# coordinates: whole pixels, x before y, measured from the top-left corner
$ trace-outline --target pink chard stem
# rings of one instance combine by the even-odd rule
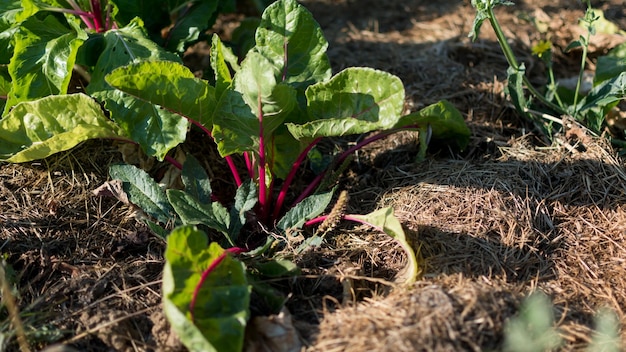
[[[241,177],[240,176],[236,168],[234,161],[231,156],[227,156],[223,158],[226,160],[226,161],[232,174],[237,187],[239,187],[242,183]],[[204,126],[198,121],[192,120],[194,119],[187,118],[191,123],[199,128],[206,134],[211,138],[212,138],[212,133]]]
[[[263,120],[263,116],[261,94],[259,94],[257,100],[258,105],[259,123],[259,163],[258,167],[259,181],[259,203],[261,215],[261,220],[266,221],[269,213],[269,199],[268,188],[266,184],[266,174],[265,167],[266,169],[265,146],[264,135]]]
[[[277,219],[280,214],[286,195],[301,164],[303,163],[311,149],[321,141],[322,137],[318,137],[303,150],[298,157],[286,178],[277,197],[276,202],[274,209],[273,218]]]
[[[255,176],[253,161],[253,160],[250,154],[250,152],[244,152],[243,155],[246,166],[248,173],[249,176],[252,180]]]
[[[244,248],[238,247],[233,247],[227,249],[221,254],[204,270],[198,283],[195,288],[189,305],[189,309],[191,316],[191,320],[194,321],[194,311],[198,295],[204,283],[208,277],[226,257],[228,254],[237,255],[248,251]]]
[[[102,10],[100,0],[92,0],[90,1],[91,11],[94,16],[93,21],[94,19],[94,24],[96,32],[100,33],[104,31],[105,31],[105,27],[103,26],[102,19]]]
[[[337,159],[335,163],[337,165],[341,164],[349,155],[358,150],[366,145],[378,140],[386,137],[395,132],[405,128],[401,128],[392,130],[381,132],[364,140],[342,153]],[[292,206],[293,207],[307,197],[318,187],[325,175],[328,170],[325,170],[318,175],[307,187],[302,193],[294,202]]]

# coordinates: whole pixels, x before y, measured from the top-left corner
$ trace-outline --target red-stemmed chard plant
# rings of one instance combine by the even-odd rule
[[[227,62],[228,50],[216,35],[212,38],[211,65],[215,75],[215,85],[197,78],[181,64],[163,61],[141,62],[115,70],[106,77],[107,83],[129,95],[183,117],[210,137],[222,158],[241,157],[243,178],[232,159],[229,166],[237,187],[234,202],[214,201],[209,177],[197,159],[189,155],[182,165],[182,182],[185,188],[161,191],[145,172],[128,165],[115,165],[110,168],[111,178],[123,180],[131,202],[138,205],[155,220],[149,225],[167,238],[166,262],[163,279],[163,302],[168,319],[188,347],[205,350],[241,350],[252,289],[262,296],[268,292],[260,286],[259,277],[298,272],[286,258],[275,257],[276,249],[284,245],[283,239],[307,226],[344,220],[360,223],[392,236],[403,246],[410,260],[406,283],[416,279],[417,271],[415,255],[406,241],[402,227],[389,207],[364,215],[343,214],[340,206],[327,215],[322,215],[334,197],[335,185],[324,181],[358,149],[401,130],[420,130],[420,153],[424,153],[429,138],[453,138],[462,148],[470,135],[460,113],[448,102],[442,101],[413,113],[404,113],[404,88],[400,79],[388,73],[368,68],[348,68],[332,76],[326,53],[327,43],[311,14],[295,0],[279,0],[266,9],[255,35],[256,45],[246,55],[241,63]],[[313,149],[325,138],[361,134],[371,134],[339,155],[298,194],[294,194],[293,185]],[[175,226],[171,232],[162,229],[156,222]],[[211,228],[211,240],[203,229]],[[345,197],[338,197],[340,205]]]

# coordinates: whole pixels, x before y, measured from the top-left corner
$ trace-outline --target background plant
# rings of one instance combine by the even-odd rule
[[[504,350],[514,352],[533,352],[557,350],[563,343],[554,319],[554,308],[549,298],[541,292],[534,292],[523,300],[519,314],[507,322],[505,329],[505,335]],[[586,351],[621,351],[621,343],[619,335],[619,322],[614,313],[607,309],[599,309],[595,318],[595,330]]]
[[[512,1],[498,0],[471,0],[477,12],[470,36],[475,40],[484,21],[488,20],[495,32],[498,41],[509,66],[507,92],[518,112],[539,124],[543,130],[551,134],[552,123],[563,125],[562,116],[571,116],[589,129],[592,133],[599,134],[605,126],[606,115],[626,96],[626,71],[621,67],[614,67],[614,57],[618,56],[623,59],[623,50],[617,50],[608,56],[613,59],[599,59],[594,80],[594,87],[584,97],[581,90],[590,37],[595,33],[595,26],[599,18],[599,10],[592,9],[590,1],[586,1],[587,9],[581,23],[586,30],[586,34],[582,35],[565,49],[566,52],[578,48],[582,49],[582,54],[578,78],[574,91],[561,87],[554,81],[551,46],[548,42],[539,43],[533,50],[546,64],[548,71],[548,82],[544,90],[536,89],[526,75],[524,63],[519,63],[505,36],[494,12],[494,8],[499,5],[513,6]],[[537,113],[537,109],[546,113]],[[540,103],[535,105],[533,99]]]

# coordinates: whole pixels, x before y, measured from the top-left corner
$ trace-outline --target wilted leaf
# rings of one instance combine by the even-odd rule
[[[349,216],[363,223],[368,224],[385,233],[391,237],[397,240],[404,250],[408,259],[406,268],[401,274],[401,278],[405,284],[410,284],[416,281],[419,272],[417,259],[413,250],[407,241],[404,231],[401,224],[395,216],[394,213],[393,208],[387,207],[388,208],[383,208],[366,215],[351,215]]]

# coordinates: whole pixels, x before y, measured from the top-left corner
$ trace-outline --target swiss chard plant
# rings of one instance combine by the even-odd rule
[[[495,7],[501,5],[513,6],[513,2],[504,0],[471,0],[477,13],[470,36],[476,40],[484,20],[488,21],[494,30],[498,41],[509,66],[507,91],[513,104],[521,114],[536,122],[551,135],[553,125],[561,127],[565,122],[561,116],[568,116],[586,127],[593,134],[600,134],[606,125],[606,118],[626,96],[626,72],[623,63],[626,58],[624,48],[615,48],[612,53],[598,60],[592,88],[586,95],[581,89],[588,53],[590,38],[595,32],[597,23],[602,20],[599,10],[591,8],[591,1],[585,1],[587,8],[584,17],[580,19],[580,24],[586,29],[586,33],[570,44],[565,51],[577,49],[581,50],[581,63],[575,89],[571,90],[559,85],[555,78],[552,61],[552,45],[546,41],[539,42],[532,50],[546,65],[548,81],[545,87],[539,89],[532,84],[526,75],[525,64],[519,62],[506,38],[494,11]],[[625,146],[624,141],[616,141]]]
[[[110,170],[112,178],[121,180],[131,202],[141,207],[148,215],[151,228],[167,237],[166,263],[163,278],[163,301],[166,314],[185,345],[192,350],[238,351],[242,348],[244,331],[249,314],[251,292],[273,304],[274,310],[280,309],[283,300],[259,278],[296,274],[298,269],[288,260],[296,253],[282,252],[294,235],[318,224],[327,229],[344,220],[363,224],[396,238],[407,254],[408,264],[403,279],[411,283],[418,274],[416,258],[392,209],[385,208],[366,215],[344,214],[346,194],[340,195],[328,215],[322,215],[334,199],[335,181],[352,153],[366,145],[401,130],[419,130],[420,154],[424,154],[429,138],[447,139],[462,148],[468,143],[469,131],[460,113],[448,102],[442,101],[413,113],[403,114],[405,94],[402,80],[388,73],[368,68],[348,68],[333,76],[326,53],[327,43],[319,26],[308,11],[294,0],[281,0],[269,6],[264,12],[255,36],[255,44],[240,64],[227,61],[232,55],[217,36],[212,38],[211,59],[215,85],[197,78],[181,64],[169,61],[147,60],[117,69],[106,76],[106,82],[124,94],[180,117],[216,143],[218,152],[227,162],[237,190],[233,201],[219,199],[213,194],[210,179],[198,160],[189,155],[180,166],[183,189],[162,189],[147,173],[132,165],[113,165]],[[360,142],[339,154],[312,178],[303,190],[293,185],[310,155],[323,138],[366,134]],[[311,234],[295,251],[323,243],[324,231]]]
[[[69,0],[66,10],[55,1],[30,1],[22,1],[22,6],[2,3],[6,11],[1,15],[2,37],[11,53],[0,86],[7,99],[0,125],[0,160],[21,162],[39,159],[70,148],[87,139],[106,138],[137,144],[149,155],[168,161],[181,170],[182,189],[164,189],[144,171],[131,165],[111,165],[111,178],[121,180],[130,201],[144,210],[150,228],[167,239],[166,262],[163,278],[163,302],[168,318],[186,346],[193,351],[241,350],[252,297],[262,297],[275,312],[285,301],[263,278],[297,274],[298,268],[289,260],[295,253],[323,243],[325,232],[343,220],[364,224],[397,239],[406,252],[408,262],[403,281],[414,281],[418,272],[416,258],[391,207],[365,215],[345,214],[346,195],[342,193],[332,207],[337,179],[356,150],[401,130],[419,130],[420,150],[416,160],[424,156],[429,139],[443,139],[462,148],[468,143],[469,131],[459,111],[444,100],[412,113],[404,113],[405,90],[399,77],[371,68],[349,68],[333,75],[326,54],[328,44],[311,14],[294,0],[278,0],[264,11],[249,51],[241,62],[216,35],[211,40],[211,82],[197,77],[182,64],[178,55],[164,49],[171,42],[157,42],[148,23],[123,14],[121,1],[75,3]],[[220,199],[214,192],[207,171],[191,154],[181,161],[167,153],[186,139],[190,128],[197,129],[216,144],[219,155],[225,159],[236,190],[233,200]],[[294,187],[294,180],[301,176],[310,156],[320,155],[317,149],[323,139],[351,135],[365,135],[357,144],[317,167],[306,188]],[[68,81],[78,68],[87,87],[72,93]],[[311,235],[291,253],[283,251],[299,232]],[[200,1],[176,9],[178,14],[191,14]],[[167,32],[169,39],[186,22],[182,17]],[[133,7],[125,2],[124,8],[151,12],[150,5]],[[213,7],[200,22],[205,23],[217,11]],[[169,48],[177,50],[191,39],[186,38]],[[316,232],[306,230],[319,225]]]

